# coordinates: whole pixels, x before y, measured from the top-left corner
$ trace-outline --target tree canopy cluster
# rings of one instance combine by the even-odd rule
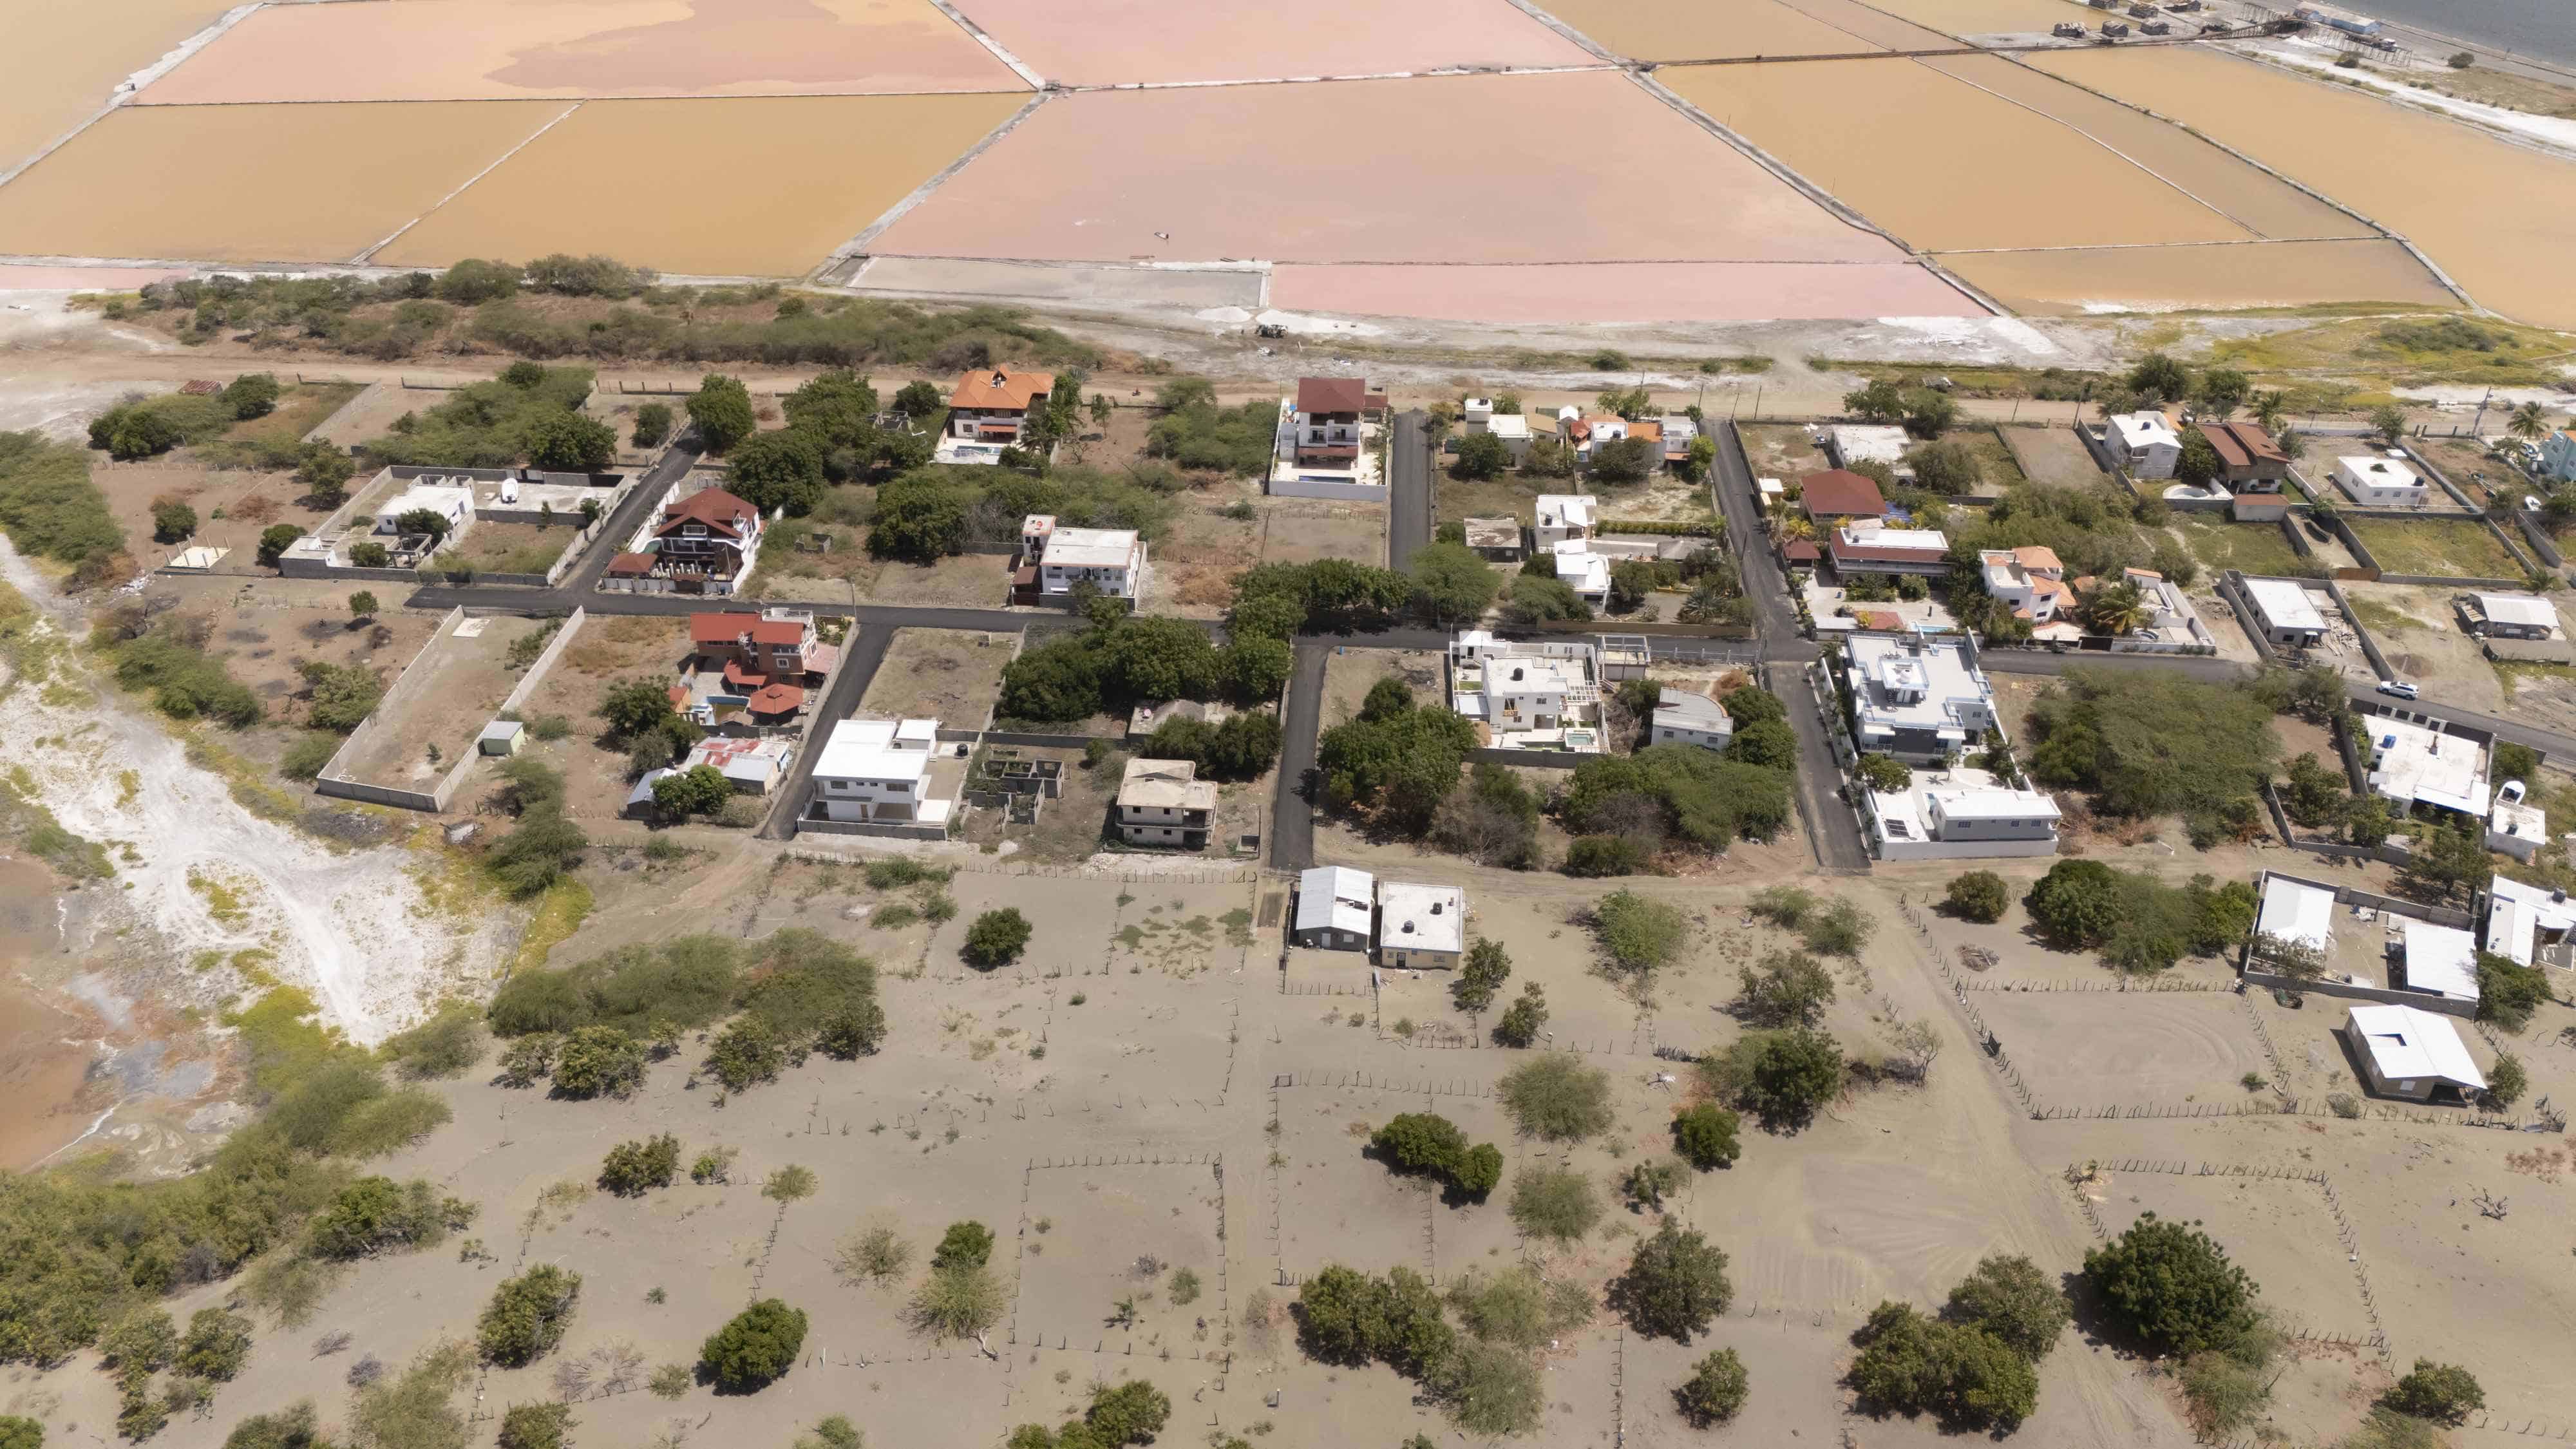
[[[386,435],[368,441],[362,451],[369,466],[399,465],[496,468],[524,464],[564,472],[602,469],[616,456],[615,430],[580,412],[595,384],[588,367],[547,367],[522,362],[509,368],[497,380],[469,384],[425,412],[403,414]]]
[[[1135,530],[1149,544],[1165,537],[1179,507],[1173,496],[1188,480],[1171,469],[1142,465],[1119,472],[1068,464],[1050,467],[1041,478],[1012,468],[929,465],[916,467],[885,483],[875,496],[868,547],[877,556],[924,563],[961,552],[967,545],[1016,542],[1028,514],[1054,515],[1062,526]]]
[[[181,446],[210,442],[226,433],[236,422],[261,417],[273,410],[281,388],[272,374],[246,372],[217,394],[201,395],[178,392],[147,396],[132,395],[92,420],[88,429],[89,446],[122,461],[155,456]]]
[[[1430,828],[1443,801],[1461,788],[1460,775],[1468,753],[1480,744],[1474,725],[1441,705],[1416,703],[1401,681],[1390,679],[1373,688],[1357,717],[1322,732],[1317,755],[1322,799],[1329,809],[1358,813],[1397,833],[1418,837]]]
[[[1480,1200],[1499,1183],[1504,1162],[1500,1150],[1490,1143],[1470,1145],[1465,1133],[1449,1120],[1434,1113],[1402,1113],[1374,1131],[1368,1142],[1372,1150],[1398,1172],[1425,1176],[1442,1182],[1461,1199]]]
[[[1178,378],[1158,389],[1157,404],[1162,413],[1149,428],[1145,449],[1147,456],[1165,459],[1183,469],[1248,478],[1265,476],[1273,459],[1280,414],[1277,402],[1258,398],[1228,408],[1216,403],[1213,386],[1202,378]]]
[[[1930,1414],[1946,1429],[2011,1432],[2037,1408],[2037,1366],[2053,1348],[2071,1316],[2065,1298],[2049,1277],[2025,1256],[1989,1256],[1953,1290],[1943,1313],[1935,1318],[1903,1302],[1882,1302],[1853,1339],[1862,1348],[1849,1377],[1864,1406],[1879,1413]]]
[[[2169,968],[2185,955],[2215,956],[2243,942],[2254,927],[2258,904],[2251,884],[2240,879],[2218,884],[2210,874],[2197,875],[2181,887],[2170,885],[2149,872],[2120,870],[2098,861],[2078,858],[2059,860],[2023,899],[2033,923],[2051,944],[2070,950],[2101,949],[2106,960],[2123,971],[2150,972]]]
[[[2181,814],[2200,844],[2219,833],[2249,830],[2259,822],[2258,788],[2272,773],[2281,746],[2269,720],[2275,709],[2251,687],[2207,683],[2159,670],[2074,671],[2065,676],[2061,687],[2043,691],[2031,713],[2031,775],[2042,784],[2087,790],[2101,813],[2129,817]]]
[[[1276,697],[1290,666],[1290,649],[1281,640],[1241,635],[1221,649],[1196,622],[1168,617],[1135,615],[1104,607],[1087,627],[1054,635],[1027,648],[1003,669],[998,711],[1001,718],[1046,723],[1074,722],[1103,712],[1124,713],[1143,702],[1229,700],[1245,708],[1244,720]],[[1276,721],[1262,713],[1258,724],[1228,722],[1212,728],[1193,720],[1190,729],[1175,729],[1165,742],[1183,758],[1215,758],[1254,775],[1265,769],[1279,747]]]
[[[126,545],[123,533],[90,475],[89,457],[81,447],[54,442],[33,430],[0,433],[0,525],[20,553],[80,566],[74,581],[80,584],[98,583]]]
[[[1780,718],[1745,720],[1740,714],[1734,739],[1724,756],[1683,744],[1652,745],[1632,755],[1589,757],[1576,767],[1558,805],[1566,828],[1580,837],[1609,837],[1625,841],[1630,852],[1645,858],[1669,847],[1720,855],[1734,839],[1770,840],[1789,825],[1791,808],[1790,783],[1796,744]],[[1726,701],[1734,714],[1738,696],[1760,692],[1739,690]]]

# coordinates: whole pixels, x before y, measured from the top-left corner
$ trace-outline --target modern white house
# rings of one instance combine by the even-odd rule
[[[1101,595],[1136,601],[1143,585],[1149,548],[1133,530],[1060,528],[1052,515],[1029,515],[1024,519],[1019,567],[1014,577],[1013,593],[1032,602],[1066,599],[1078,584],[1088,583]]]
[[[1281,399],[1274,440],[1274,456],[1267,484],[1268,492],[1277,496],[1383,501],[1387,493],[1380,460],[1369,444],[1377,429],[1365,419],[1370,411],[1384,409],[1383,395],[1369,394],[1364,378],[1301,377],[1294,393]]]
[[[1987,595],[2011,607],[2015,617],[2039,626],[2053,621],[2061,608],[2072,604],[2074,595],[2064,579],[2064,568],[2052,549],[2038,544],[2007,550],[1984,550],[1978,555]]]
[[[1866,518],[1836,528],[1828,538],[1826,551],[1839,575],[1859,574],[1940,576],[1947,573],[1949,540],[1941,531],[1888,526],[1882,519]]]
[[[1468,398],[1462,408],[1463,431],[1469,435],[1490,435],[1502,441],[1510,453],[1513,467],[1518,467],[1526,462],[1532,438],[1528,417],[1519,413],[1496,413],[1489,398]]]
[[[1497,640],[1489,630],[1464,631],[1453,640],[1448,659],[1451,710],[1477,724],[1487,743],[1498,748],[1599,752],[1602,747],[1600,724],[1601,697],[1597,654],[1590,643]]]
[[[1300,872],[1292,930],[1293,943],[1305,948],[1368,951],[1372,937],[1374,881],[1369,873],[1345,867],[1323,865]]]
[[[1218,797],[1216,784],[1196,779],[1196,761],[1136,758],[1128,761],[1115,804],[1120,837],[1129,844],[1197,849],[1207,845]]]
[[[2135,478],[2148,480],[2172,478],[2178,465],[2181,441],[2170,420],[2158,411],[2112,415],[2106,419],[2104,442],[2112,457]]]
[[[2541,443],[2541,465],[2544,475],[2555,481],[2576,483],[2576,428],[2561,428],[2548,434]]]
[[[1595,534],[1598,500],[1592,496],[1541,494],[1535,500],[1534,546],[1540,553],[1552,552],[1557,544],[1564,541],[1589,539]]]
[[[2329,631],[2327,620],[2315,601],[2308,586],[2289,579],[2251,578],[2244,580],[2244,593],[2256,616],[2252,621],[2270,643],[2286,647],[2310,648],[2322,643]]]
[[[461,535],[474,516],[475,491],[469,486],[445,484],[425,480],[416,482],[380,506],[372,532],[378,535],[394,535],[404,531],[399,521],[406,514],[423,511],[436,514],[445,524],[444,542],[452,542]]]
[[[1378,957],[1382,967],[1453,969],[1463,964],[1466,906],[1463,891],[1455,887],[1380,881],[1376,889]]]
[[[2485,927],[2484,949],[2525,966],[2541,964],[2564,969],[2570,966],[2569,940],[2576,935],[2576,903],[2565,892],[2523,883],[2499,874],[2489,884],[2489,911]]]
[[[2403,922],[2400,946],[2391,959],[2390,987],[2464,1005],[2474,1008],[2481,995],[2476,972],[2477,939],[2470,931],[2410,917]]]
[[[1553,549],[1555,574],[1557,578],[1588,604],[1597,608],[1606,605],[1610,584],[1611,556],[1594,551],[1592,539],[1571,539],[1559,542]]]
[[[2419,804],[2463,813],[2482,821],[2488,816],[2491,797],[2487,776],[2488,751],[2479,741],[2383,715],[2358,714],[2353,717],[2368,761],[2367,781],[2372,791],[2403,812]]]
[[[2484,840],[2488,850],[2509,854],[2527,864],[2548,843],[2546,813],[2526,800],[2527,784],[2519,780],[2508,780],[2496,785]]]
[[[1886,754],[1910,764],[1934,763],[1980,745],[1986,732],[2000,727],[1992,689],[1979,664],[1974,641],[1964,636],[1930,636],[1917,632],[1897,636],[1856,633],[1843,643],[1852,700],[1850,734],[1858,750]]]
[[[1873,854],[1883,860],[1991,858],[2048,856],[2056,853],[2061,810],[2046,793],[2015,786],[1981,769],[1917,770],[1906,790],[1895,792],[1867,791],[1869,844]]]
[[[2368,1004],[2351,1007],[2344,1033],[2374,1095],[2420,1101],[2443,1097],[2457,1100],[2485,1090],[2488,1083],[2448,1018],[2412,1006]]]
[[[1651,719],[1651,744],[1682,744],[1722,752],[1731,742],[1733,727],[1732,718],[1718,701],[1708,696],[1667,687],[1662,689]]]
[[[2328,476],[2356,504],[2377,507],[2422,507],[2430,497],[2430,485],[2402,452],[2392,451],[2386,453],[2338,456]]]
[[[809,818],[836,821],[882,821],[937,825],[946,823],[952,802],[924,798],[939,723],[934,719],[851,719],[838,722],[815,760],[808,810]]]
[[[2329,954],[2333,948],[2333,922],[2336,899],[2333,889],[2273,872],[2265,872],[2258,901],[2257,937],[2269,937]]]

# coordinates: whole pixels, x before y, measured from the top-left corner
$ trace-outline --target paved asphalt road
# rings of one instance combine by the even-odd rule
[[[1762,666],[1763,685],[1786,703],[1788,721],[1800,744],[1801,768],[1794,772],[1793,790],[1819,865],[1827,870],[1853,874],[1867,873],[1872,862],[1855,815],[1838,794],[1841,773],[1830,741],[1814,706],[1799,664],[1775,662]]]
[[[1755,481],[1734,427],[1713,428],[1717,452],[1712,478],[1713,492],[1747,595],[1754,603],[1756,632],[1767,658],[1813,658],[1813,647],[1800,638],[1796,612],[1789,599],[1787,580],[1756,522],[1763,513]]]
[[[1432,469],[1436,461],[1435,444],[1425,413],[1415,410],[1395,417],[1389,456],[1390,512],[1388,532],[1389,568],[1404,569],[1414,552],[1432,541]]]
[[[864,627],[855,629],[844,641],[843,656],[823,698],[810,715],[807,731],[769,815],[758,833],[761,838],[775,840],[792,839],[795,833],[795,822],[805,803],[818,752],[831,726],[854,715],[894,636],[894,628]]]
[[[1273,870],[1300,871],[1313,867],[1313,804],[1304,793],[1307,778],[1316,764],[1321,702],[1326,666],[1335,645],[1320,639],[1300,639],[1296,646],[1292,675],[1284,707],[1282,751],[1275,786],[1270,862]]]

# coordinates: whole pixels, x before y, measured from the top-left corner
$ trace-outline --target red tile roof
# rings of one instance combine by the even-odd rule
[[[738,534],[733,524],[737,518],[757,517],[758,511],[749,503],[723,489],[710,487],[687,496],[665,507],[662,514],[663,526],[657,533],[669,533],[678,525],[688,522],[698,522],[728,535]]]
[[[800,687],[781,683],[772,683],[749,697],[746,707],[755,714],[775,714],[789,712],[801,707],[807,692]]]
[[[1807,540],[1792,540],[1783,545],[1781,551],[1785,559],[1795,562],[1812,562],[1820,559],[1821,553],[1816,544]]]
[[[1364,379],[1308,377],[1299,379],[1296,397],[1296,411],[1309,414],[1359,413],[1366,407],[1369,396]]]
[[[2266,431],[2253,423],[2223,422],[2198,424],[2199,431],[2212,445],[2227,469],[2243,469],[2261,463],[2287,465],[2288,458]]]
[[[768,673],[755,669],[747,669],[739,661],[728,660],[722,672],[722,677],[728,685],[745,690],[757,690],[770,683]]]
[[[655,556],[650,553],[620,553],[612,557],[607,568],[607,573],[612,576],[641,576],[649,574],[655,562]]]
[[[1050,373],[1015,372],[1005,366],[965,371],[952,389],[948,406],[955,408],[1014,411],[1026,411],[1034,400],[1051,392],[1055,379]]]
[[[1807,475],[1802,480],[1802,506],[1811,517],[1846,516],[1885,517],[1889,509],[1877,484],[1867,476],[1844,470],[1831,470]]]
[[[761,621],[757,614],[722,612],[708,612],[689,615],[692,645],[734,645]]]
[[[791,644],[800,646],[807,639],[808,623],[797,620],[760,618],[749,629],[754,642],[765,645]]]

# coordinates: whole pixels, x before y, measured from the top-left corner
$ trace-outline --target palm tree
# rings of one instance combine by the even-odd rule
[[[2126,581],[2101,588],[2086,601],[2085,610],[2088,622],[2097,631],[2114,635],[2129,635],[2150,622],[2152,615],[2138,586]]]
[[[2250,404],[2255,419],[2266,432],[2278,435],[2287,416],[2287,401],[2284,393],[2278,390],[2268,390],[2255,394]]]
[[[2542,405],[2536,401],[2527,401],[2513,408],[2506,421],[2507,431],[2514,437],[2528,441],[2538,439],[2548,431]]]

